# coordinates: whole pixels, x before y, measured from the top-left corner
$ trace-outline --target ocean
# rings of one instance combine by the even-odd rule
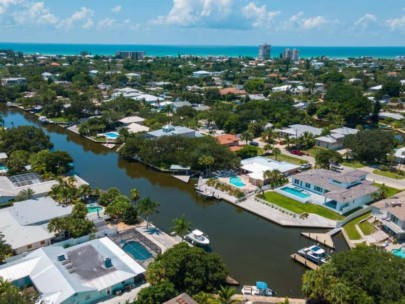
[[[258,46],[234,46],[182,45],[139,45],[117,44],[61,44],[39,43],[14,43],[0,42],[0,50],[9,49],[16,51],[20,51],[26,54],[30,54],[39,53],[45,55],[76,55],[83,51],[89,52],[94,55],[113,55],[117,51],[145,51],[148,56],[174,56],[183,55],[206,56],[221,56],[238,57],[242,56],[257,57],[258,51]],[[325,56],[332,58],[366,57],[383,58],[393,58],[397,56],[405,56],[405,47],[326,47],[296,46],[272,46],[271,51],[271,57],[279,57],[282,52],[285,48],[295,48],[299,50],[301,58],[307,58]]]

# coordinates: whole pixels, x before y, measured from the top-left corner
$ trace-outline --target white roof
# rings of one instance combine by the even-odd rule
[[[8,157],[6,153],[2,152],[0,152],[0,159],[7,159]]]
[[[404,118],[404,116],[400,114],[396,113],[384,112],[380,112],[379,115],[382,118],[391,118],[395,120],[400,120]]]
[[[263,180],[263,173],[268,170],[270,171],[279,170],[282,174],[287,173],[291,171],[299,169],[299,166],[286,162],[281,162],[270,159],[265,157],[257,156],[258,157],[249,158],[241,161],[241,168],[246,171],[251,172],[246,175],[252,178],[256,179]]]
[[[140,123],[145,121],[145,119],[141,117],[137,116],[129,116],[131,117],[126,117],[119,120],[119,122],[126,124],[136,123]]]
[[[130,279],[140,274],[145,272],[145,269],[141,266],[119,247],[108,238],[103,238],[89,241],[66,249],[58,246],[50,246],[36,250],[26,256],[12,262],[0,266],[0,276],[9,281],[15,281],[25,277],[29,277],[42,297],[45,302],[50,303],[58,304],[68,300],[77,293],[88,291],[100,291],[117,284]],[[60,255],[64,255],[69,259],[72,271],[70,273],[65,264],[57,259]],[[105,258],[110,258],[112,263],[112,267],[108,268],[103,267],[103,262]]]
[[[140,94],[140,95],[132,97],[132,99],[137,100],[145,100],[145,102],[152,103],[152,102],[163,101],[164,99],[153,95],[147,94]]]
[[[132,133],[148,132],[150,129],[150,128],[136,123],[132,123],[126,127],[129,132]]]
[[[377,91],[382,89],[382,85],[378,85],[370,88],[368,89],[372,91]]]

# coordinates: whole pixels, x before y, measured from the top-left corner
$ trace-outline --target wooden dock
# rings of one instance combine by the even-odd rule
[[[326,246],[332,249],[335,249],[334,243],[332,239],[331,235],[324,233],[309,233],[303,232],[300,234],[318,243]]]
[[[316,264],[302,256],[298,254],[293,254],[292,253],[291,258],[307,267],[313,270],[315,270],[319,268],[319,265]]]
[[[175,175],[173,174],[172,176],[177,179],[185,183],[188,183],[190,181],[191,177],[190,175]]]

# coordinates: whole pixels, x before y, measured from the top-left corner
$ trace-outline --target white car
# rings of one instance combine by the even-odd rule
[[[342,165],[338,164],[332,164],[330,165],[331,169],[339,170],[343,170],[344,168],[343,169]]]

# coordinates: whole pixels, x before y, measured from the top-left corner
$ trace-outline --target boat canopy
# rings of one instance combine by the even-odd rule
[[[259,289],[267,289],[268,287],[267,283],[266,282],[258,281],[256,283],[256,287]]]
[[[196,229],[192,231],[192,235],[193,234],[197,236],[202,236],[205,234],[203,232],[197,229]]]

